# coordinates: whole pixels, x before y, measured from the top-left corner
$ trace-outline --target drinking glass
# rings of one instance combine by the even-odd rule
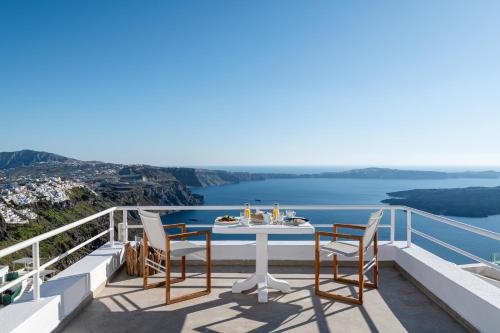
[[[245,216],[245,212],[243,211],[244,212],[240,212],[240,223],[244,225],[248,225],[250,219],[249,219]]]

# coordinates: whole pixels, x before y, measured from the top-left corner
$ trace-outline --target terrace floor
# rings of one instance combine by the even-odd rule
[[[311,267],[292,267],[270,266],[270,272],[278,278],[286,279],[292,285],[292,293],[286,294],[270,290],[268,304],[258,304],[255,290],[245,294],[231,294],[231,286],[234,281],[247,277],[254,268],[250,266],[214,266],[212,282],[213,287],[210,295],[168,306],[164,304],[165,288],[142,290],[142,278],[129,277],[123,268],[98,296],[93,300],[64,328],[64,332],[248,332],[434,332],[465,332],[464,328],[407,280],[396,269],[389,267],[380,267],[380,286],[378,290],[366,289],[364,307],[317,297],[314,293],[314,277]],[[188,280],[173,286],[173,296],[196,290],[195,286],[202,286],[205,281],[201,266],[188,266]],[[322,289],[334,291],[346,295],[357,292],[353,287],[334,283],[329,279],[332,268],[322,267]],[[341,268],[341,271],[354,272],[351,268]]]

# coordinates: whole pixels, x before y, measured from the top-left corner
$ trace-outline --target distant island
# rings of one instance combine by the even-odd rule
[[[468,217],[485,217],[500,214],[500,186],[498,187],[474,187],[462,188],[440,189],[417,189],[387,193],[391,198],[381,201],[384,203],[394,205],[403,205],[441,215]]]
[[[327,172],[309,175],[302,175],[306,177],[327,178],[340,178],[363,179],[410,179],[414,180],[435,179],[448,179],[465,178],[488,179],[493,179],[500,178],[500,172],[496,171],[472,171],[454,172],[432,171],[407,170],[384,168],[364,168],[340,172]]]

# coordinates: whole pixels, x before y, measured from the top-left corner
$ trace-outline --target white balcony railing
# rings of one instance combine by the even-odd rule
[[[33,259],[33,269],[28,273],[0,287],[0,293],[12,287],[29,278],[33,278],[33,300],[40,300],[40,285],[39,280],[40,272],[62,259],[101,237],[109,235],[110,246],[114,246],[115,240],[115,234],[114,215],[116,211],[122,211],[123,233],[123,239],[128,240],[128,229],[142,228],[142,225],[129,225],[127,221],[128,212],[136,210],[140,208],[153,211],[234,211],[243,210],[244,206],[124,206],[120,207],[113,207],[77,221],[0,250],[0,258],[4,257],[31,246]],[[396,211],[406,212],[406,241],[409,248],[412,244],[411,234],[415,234],[450,250],[500,271],[500,266],[495,264],[464,250],[442,241],[412,227],[412,214],[419,215],[434,221],[451,226],[500,242],[500,234],[495,232],[473,226],[447,218],[405,206],[369,205],[281,205],[281,209],[293,210],[326,211],[344,211],[363,210],[368,211],[382,209],[390,211],[390,224],[384,224],[379,227],[390,229],[390,241],[394,243],[396,226]],[[107,229],[75,246],[71,249],[40,265],[39,245],[41,241],[60,234],[106,215],[109,215],[109,224]],[[273,206],[259,205],[252,208],[270,210]],[[213,226],[211,224],[194,224],[190,226],[200,228]],[[317,227],[328,227],[332,224],[312,224]]]

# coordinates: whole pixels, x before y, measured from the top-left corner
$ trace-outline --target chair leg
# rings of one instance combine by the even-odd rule
[[[337,280],[338,276],[338,258],[337,254],[334,254],[333,259],[333,270],[334,280]],[[335,224],[333,227],[333,232],[336,233],[337,233],[337,227]],[[337,237],[334,237],[333,240],[336,241],[337,239]]]
[[[146,233],[144,233],[143,238],[143,254],[142,261],[143,283],[143,288],[145,289],[149,289],[158,287],[166,285],[166,281],[164,281],[148,284],[148,282],[149,270],[151,266],[148,266],[146,262],[148,254],[149,254],[149,249],[147,237]],[[156,272],[161,272],[156,268],[152,267]],[[177,281],[171,281],[171,283],[175,283]]]
[[[374,239],[374,255],[375,263],[373,269],[373,286],[374,288],[378,288],[378,277],[379,273],[378,268],[378,237],[377,232],[375,232]]]
[[[170,243],[168,239],[167,239],[166,243],[165,264],[166,271],[165,278],[166,299],[166,304],[170,304],[171,302],[170,296],[171,288],[171,278],[170,280],[171,274],[171,270],[170,249]]]
[[[364,282],[364,272],[363,268],[364,264],[364,260],[363,249],[360,250],[359,259],[359,268],[358,277],[359,281],[358,286],[358,296],[359,304],[363,304],[363,300]]]
[[[333,257],[333,272],[334,280],[337,280],[338,276],[338,257],[339,256],[335,255]]]
[[[186,258],[184,255],[181,259],[181,281],[184,281],[186,278]]]
[[[315,291],[317,295],[320,292],[319,287],[319,263],[319,239],[318,235],[316,235],[315,246],[315,263],[314,267],[315,271]]]
[[[146,258],[149,251],[147,237],[146,232],[144,232],[143,235],[143,249],[142,262],[143,282],[143,287],[146,289],[148,285],[147,283],[148,281],[148,269],[146,265]]]
[[[206,280],[207,292],[210,293],[211,291],[211,243],[210,234],[207,234],[206,251]]]
[[[317,295],[346,302],[356,304],[363,305],[363,299],[364,287],[374,287],[374,283],[364,282],[364,272],[363,268],[364,264],[364,256],[363,251],[364,250],[360,249],[358,279],[350,279],[338,277],[335,278],[335,271],[338,275],[338,257],[336,261],[334,257],[334,280],[338,282],[346,283],[351,284],[358,286],[358,298],[349,297],[343,296],[329,292],[321,291],[319,287],[319,251],[316,251],[315,262],[315,289]]]
[[[207,234],[206,262],[206,289],[204,290],[185,295],[180,296],[175,298],[171,298],[171,284],[178,282],[182,279],[185,279],[185,257],[183,257],[182,270],[182,278],[178,279],[174,282],[170,279],[171,271],[170,249],[170,245],[167,239],[166,252],[166,278],[165,282],[166,288],[166,304],[172,304],[206,295],[208,295],[211,291],[211,255],[210,234]]]

